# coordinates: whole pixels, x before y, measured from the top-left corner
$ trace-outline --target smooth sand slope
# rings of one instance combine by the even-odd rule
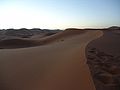
[[[95,89],[90,72],[88,67],[86,63],[85,50],[86,45],[91,41],[101,36],[102,35],[102,31],[85,31],[82,33],[83,31],[73,30],[69,30],[71,31],[63,31],[63,33],[59,33],[58,35],[52,36],[48,38],[49,43],[45,43],[47,44],[41,46],[28,48],[12,49],[1,49],[0,52],[0,90],[95,90]]]

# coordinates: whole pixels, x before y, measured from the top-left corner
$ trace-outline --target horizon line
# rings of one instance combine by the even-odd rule
[[[15,29],[39,29],[43,30],[41,29],[45,30],[43,29],[55,30],[59,30],[72,29],[104,29],[112,27],[120,27],[120,26],[116,25],[110,25],[112,26],[102,27],[82,27],[84,28],[80,27],[82,28],[77,27],[73,27],[63,28],[59,29],[61,28],[38,28],[40,27],[27,28],[23,27],[19,28],[0,28],[0,30]]]

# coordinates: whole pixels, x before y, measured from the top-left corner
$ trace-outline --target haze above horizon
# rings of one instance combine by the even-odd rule
[[[102,28],[111,26],[115,25],[116,26],[120,26],[120,0],[0,0],[0,29],[13,28],[39,28],[46,29],[44,28],[55,29],[76,28]]]

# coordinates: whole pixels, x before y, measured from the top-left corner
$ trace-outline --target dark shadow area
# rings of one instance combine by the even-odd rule
[[[120,46],[119,48],[120,44],[120,35],[117,35],[120,33],[120,29],[119,29],[115,27],[112,27],[107,30],[103,30],[104,34],[103,36],[95,40],[90,42],[86,48],[87,63],[90,69],[93,79],[94,83],[96,87],[96,90],[120,90]],[[114,28],[116,29],[113,29]]]

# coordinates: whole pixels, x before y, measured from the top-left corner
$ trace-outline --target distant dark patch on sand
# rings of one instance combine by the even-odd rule
[[[8,40],[4,40],[0,41],[0,49],[6,49],[19,48],[31,47],[35,46],[42,45],[42,43],[38,43],[34,41],[30,40],[16,39],[6,39]]]
[[[96,86],[96,90],[120,90],[120,36],[119,34],[120,30],[117,31],[113,30],[107,30],[102,32],[104,32],[104,35],[101,37],[89,43],[87,47],[86,48],[87,63],[90,69],[94,82],[95,86]]]

